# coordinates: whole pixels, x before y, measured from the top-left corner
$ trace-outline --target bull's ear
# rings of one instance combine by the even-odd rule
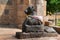
[[[24,14],[28,14],[28,10],[23,11],[26,13]]]
[[[27,10],[23,11],[26,13],[29,11]]]
[[[30,15],[28,11],[29,10],[26,10],[24,11],[26,15]]]

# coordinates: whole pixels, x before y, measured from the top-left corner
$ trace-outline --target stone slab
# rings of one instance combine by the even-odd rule
[[[49,33],[43,32],[45,33],[41,36],[44,37],[54,37],[58,36],[58,33]]]
[[[55,33],[50,33],[38,32],[37,34],[37,32],[25,33],[20,32],[16,32],[16,38],[21,39],[31,38],[35,38],[46,37],[55,37],[59,34]]]
[[[16,32],[16,38],[21,39],[30,38],[30,33],[28,33]]]
[[[42,36],[43,34],[43,32],[32,32],[31,34],[30,32],[30,37],[33,38],[38,38]]]

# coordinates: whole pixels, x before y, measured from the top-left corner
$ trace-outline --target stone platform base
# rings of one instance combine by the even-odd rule
[[[34,33],[28,33],[16,32],[16,38],[21,39],[31,38],[35,38],[44,37],[55,37],[59,34],[55,33],[48,33],[42,32],[36,33],[38,32]]]

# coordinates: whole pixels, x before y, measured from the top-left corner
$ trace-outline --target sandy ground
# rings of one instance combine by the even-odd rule
[[[35,38],[23,39],[19,39],[15,38],[15,37],[16,32],[21,32],[21,30],[19,29],[7,28],[0,28],[0,40],[60,40],[60,35],[59,35],[56,37],[47,37]]]

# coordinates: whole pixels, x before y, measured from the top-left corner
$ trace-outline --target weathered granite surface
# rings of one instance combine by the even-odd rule
[[[35,38],[46,37],[55,37],[59,35],[56,33],[52,33],[40,32],[34,32],[28,33],[16,32],[16,36],[15,37],[19,39],[23,39],[30,38]]]

